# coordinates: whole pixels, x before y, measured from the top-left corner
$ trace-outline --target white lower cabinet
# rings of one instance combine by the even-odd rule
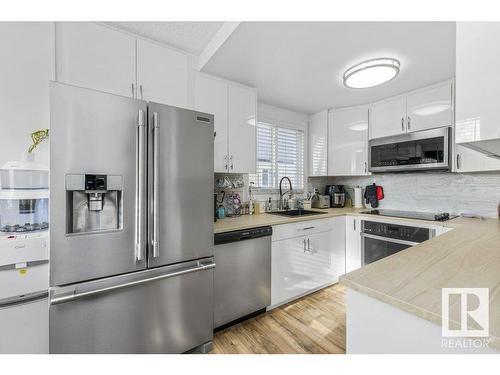
[[[345,217],[329,218],[326,229],[324,220],[312,221],[277,226],[274,230],[285,234],[273,236],[272,251],[272,274],[271,305],[276,306],[317,290],[322,287],[332,284],[338,281],[339,276],[345,273]]]
[[[346,255],[346,273],[356,270],[362,266],[361,253],[361,238],[360,234],[361,230],[361,221],[359,218],[352,216],[346,216],[346,239],[345,241],[346,245],[345,249]]]

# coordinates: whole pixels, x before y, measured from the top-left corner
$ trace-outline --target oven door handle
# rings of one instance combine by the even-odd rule
[[[420,243],[416,242],[415,242],[397,239],[380,236],[365,233],[361,233],[361,237],[365,238],[369,238],[399,244],[411,246],[414,246]]]

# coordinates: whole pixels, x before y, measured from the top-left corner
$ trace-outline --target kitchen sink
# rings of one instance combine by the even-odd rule
[[[278,211],[274,212],[270,212],[270,214],[282,216],[293,217],[301,216],[316,215],[321,215],[326,213],[327,212],[322,212],[309,210],[299,209],[293,209],[295,210]]]

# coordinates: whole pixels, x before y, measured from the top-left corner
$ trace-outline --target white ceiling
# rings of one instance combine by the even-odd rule
[[[198,55],[202,52],[209,42],[225,22],[105,22],[109,25],[152,40],[170,45],[193,54]]]
[[[450,22],[243,22],[232,34],[204,67],[203,71],[258,88],[259,101],[309,114],[324,109],[364,104],[453,77],[455,70],[455,24]],[[386,84],[370,89],[347,89],[342,82],[342,75],[345,70],[356,63],[375,57],[394,57],[401,61],[401,73],[396,79]]]

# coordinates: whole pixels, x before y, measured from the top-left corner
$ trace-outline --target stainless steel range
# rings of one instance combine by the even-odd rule
[[[390,223],[362,220],[361,237],[361,255],[362,265],[366,265],[386,257],[430,239],[435,236],[435,230],[428,228],[424,228]]]
[[[431,221],[446,221],[458,217],[457,215],[451,215],[445,212],[436,213],[424,212],[406,211],[398,210],[378,209],[376,210],[365,211],[361,214],[367,214],[380,216],[395,217],[413,219]]]
[[[371,263],[428,240],[435,236],[435,230],[430,228],[367,220],[362,220],[361,237],[362,254],[361,255],[363,265]],[[446,221],[458,217],[447,213],[440,213],[418,212],[395,210],[388,210],[381,209],[362,212],[363,214],[386,217],[391,217],[430,221]]]

